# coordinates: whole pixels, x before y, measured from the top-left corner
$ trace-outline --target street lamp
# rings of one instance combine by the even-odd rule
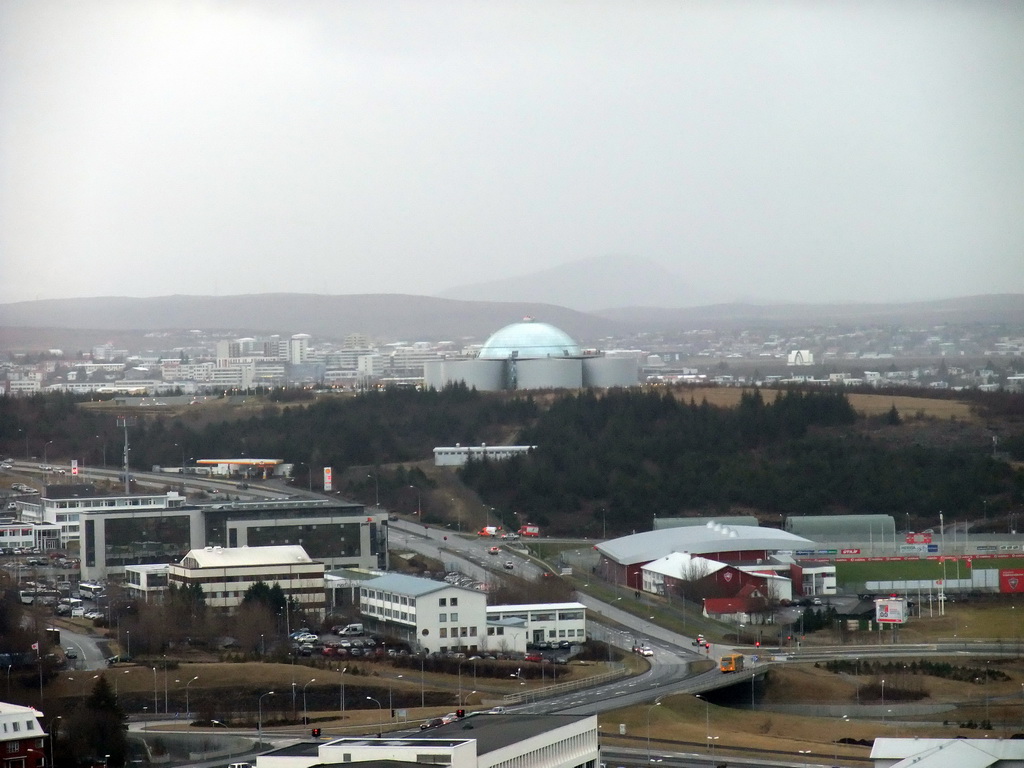
[[[157,672],[156,666],[152,667],[153,675],[153,697],[154,705],[153,703],[154,714],[159,713],[158,704]]]
[[[374,702],[378,706],[379,710],[379,716],[380,720],[379,727],[378,738],[382,737],[383,724],[382,707],[379,701],[373,698],[374,697],[367,696],[366,699]]]
[[[339,700],[340,698],[340,710],[342,719],[344,719],[345,705],[345,690],[344,675],[347,670],[347,666],[341,670]]]
[[[303,699],[303,725],[308,724],[308,714],[306,693],[306,689],[309,684],[315,682],[316,678],[311,678],[307,683],[303,685],[302,693]]]
[[[647,755],[648,763],[651,763],[651,752],[650,731],[651,713],[656,707],[661,705],[661,696],[655,700],[654,704],[650,705],[647,712]]]
[[[417,516],[421,518],[422,507],[421,506],[421,493],[419,487],[412,485],[407,486],[413,489],[417,492]]]
[[[198,675],[187,682],[185,687],[186,697],[186,719],[190,718],[189,686],[198,679]]]
[[[393,696],[393,680],[389,679],[389,710],[392,717],[394,717]],[[397,675],[395,679],[401,679],[404,675]]]
[[[810,754],[812,750],[798,750],[798,753],[804,756],[803,761],[805,768],[807,764],[807,760],[806,755]]]
[[[52,439],[44,444],[44,452],[43,461],[44,465],[48,465],[48,457],[47,459],[48,451],[48,446],[54,442]]]
[[[275,691],[269,691],[259,696],[258,701],[258,732],[259,746],[261,749],[263,745],[262,738],[262,700],[267,696],[274,695]]]
[[[421,666],[421,709],[425,707],[424,680],[424,670],[425,660],[426,654],[421,652],[420,656]],[[1024,697],[1024,691],[1022,691],[1022,697]],[[8,679],[8,689],[9,687],[9,677]]]
[[[56,722],[62,719],[62,716],[57,716],[51,720],[47,730],[48,730],[50,745],[50,760],[51,766],[54,762],[54,726]]]
[[[126,640],[128,660],[132,659],[131,658],[130,637],[130,630],[126,629],[125,634],[126,632]]]
[[[884,709],[885,702],[884,695],[885,680],[881,678],[881,703]]]
[[[367,477],[373,477],[375,484],[375,506],[379,508],[380,504],[379,491],[379,479],[377,473],[373,473],[372,475],[368,473]]]

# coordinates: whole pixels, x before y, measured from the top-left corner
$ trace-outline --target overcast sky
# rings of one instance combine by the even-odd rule
[[[521,274],[588,257],[618,254],[650,258],[678,272],[710,298],[752,297],[801,301],[921,299],[1024,289],[1024,2],[850,2],[555,2],[391,2],[387,0],[148,2],[0,0],[0,302],[82,296],[289,292],[430,294],[454,285]]]

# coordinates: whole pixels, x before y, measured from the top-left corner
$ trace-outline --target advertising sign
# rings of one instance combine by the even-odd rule
[[[875,600],[876,610],[876,620],[879,623],[896,624],[902,624],[906,622],[907,613],[906,608],[906,598],[885,598]]]
[[[76,477],[79,473],[78,468],[78,460],[71,460],[71,474]]]
[[[906,534],[905,542],[908,544],[931,544],[933,540],[931,533],[915,533],[911,532]]]
[[[856,555],[861,553],[861,549],[857,548],[851,548],[847,549],[842,549],[840,554],[847,555]]]
[[[330,492],[332,489],[332,467],[323,467],[323,486],[325,492]]]
[[[999,569],[999,589],[1000,593],[1024,593],[1024,569]]]

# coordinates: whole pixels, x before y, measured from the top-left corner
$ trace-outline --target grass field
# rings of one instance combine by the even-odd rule
[[[958,562],[931,560],[880,561],[872,562],[836,562],[837,584],[858,583],[873,580],[915,580],[956,579],[959,572],[960,578],[970,578],[971,569],[1024,569],[1024,556],[1014,558],[982,559],[973,559],[970,568],[962,559]]]

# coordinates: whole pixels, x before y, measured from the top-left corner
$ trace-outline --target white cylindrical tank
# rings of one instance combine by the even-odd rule
[[[593,357],[583,359],[583,384],[587,387],[603,388],[636,386],[639,382],[639,367],[636,357]]]
[[[516,374],[516,389],[534,389],[563,388],[580,389],[583,385],[582,361],[578,358],[541,358],[543,359],[519,360],[515,362]]]

